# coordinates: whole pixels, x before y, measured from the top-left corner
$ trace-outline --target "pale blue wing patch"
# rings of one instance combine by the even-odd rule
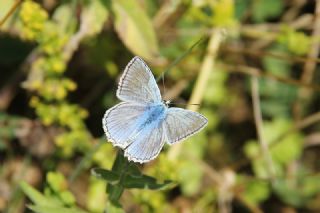
[[[145,163],[152,160],[157,157],[165,143],[165,134],[163,126],[161,121],[159,119],[159,121],[156,126],[152,125],[146,127],[139,135],[125,150],[124,155],[129,159],[127,160],[137,162],[141,163]]]
[[[118,146],[123,149],[128,146],[128,139],[137,128],[137,120],[144,114],[146,106],[130,103],[122,102],[107,110],[102,120],[103,124],[103,128],[108,140],[108,141],[112,142],[114,146]]]
[[[199,113],[184,109],[172,107],[167,110],[167,114],[165,119],[163,123],[168,144],[171,145],[175,143],[183,140],[190,136],[195,134],[201,130],[206,126],[208,121],[204,116]]]
[[[145,63],[140,57],[136,56],[130,61],[126,67],[118,85],[117,96],[120,100],[129,102],[144,103],[156,103],[161,102],[161,94],[153,75],[151,71]]]

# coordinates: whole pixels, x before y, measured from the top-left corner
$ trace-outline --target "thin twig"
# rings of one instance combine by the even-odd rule
[[[272,80],[292,85],[300,87],[303,87],[317,91],[320,91],[320,86],[312,84],[302,82],[298,80],[290,78],[287,78],[271,74],[271,72],[265,71],[260,70],[260,69],[243,65],[238,65],[226,64],[222,63],[220,64],[224,69],[225,67],[224,71],[242,73],[257,77],[261,77]]]
[[[315,18],[313,27],[312,38],[312,42],[310,46],[310,50],[308,54],[308,58],[315,58],[319,56],[320,40],[318,39],[320,36],[320,0],[317,0],[316,3],[315,14]],[[313,92],[305,88],[301,88],[299,91],[298,95],[298,99],[295,105],[295,109],[296,117],[299,120],[303,113],[302,110],[305,105],[306,105],[306,102],[310,97],[312,93]],[[311,83],[313,78],[315,69],[317,64],[315,61],[308,60],[304,65],[303,72],[301,77],[301,81],[304,83],[309,84]]]
[[[0,27],[4,24],[9,17],[13,14],[22,1],[20,0],[16,0],[8,12],[0,21]]]
[[[201,37],[198,41],[193,44],[190,48],[177,58],[168,66],[166,70],[162,72],[160,76],[156,79],[156,80],[158,83],[160,79],[175,66],[184,58],[189,54],[190,54],[193,49],[207,39],[204,39],[207,37]]]
[[[258,78],[256,77],[252,77],[251,80],[251,89],[253,106],[254,116],[255,123],[258,136],[258,140],[260,144],[262,153],[269,171],[269,175],[272,177],[275,177],[275,169],[273,164],[271,155],[270,154],[268,145],[263,134],[263,121],[261,111],[259,93],[259,89]]]
[[[235,45],[230,46],[227,45],[223,47],[225,48],[220,49],[223,51],[230,52],[234,53],[247,54],[251,56],[258,57],[263,57],[267,56],[274,57],[274,58],[287,61],[292,62],[306,63],[307,61],[310,62],[320,63],[320,58],[317,58],[317,56],[313,58],[304,57],[292,55],[287,55],[275,52],[262,51],[258,50],[247,49],[243,48],[235,47]]]
[[[222,33],[220,29],[216,29],[216,31],[210,37],[206,55],[201,66],[199,75],[196,82],[195,86],[190,99],[188,103],[188,109],[195,111],[197,111],[199,106],[195,105],[190,105],[193,104],[200,104],[203,98],[205,90],[206,90],[207,83],[212,70],[214,69],[214,60],[217,54],[217,52],[222,41],[223,37]],[[181,150],[181,143],[177,144],[170,149],[168,155],[169,159],[176,159],[179,154]]]
[[[302,73],[301,80],[304,82],[309,83],[312,81],[314,70],[315,72],[316,62],[310,59],[313,58],[317,58],[319,54],[320,40],[318,39],[320,36],[320,0],[317,0],[316,2],[315,19],[312,36],[312,43],[310,46],[310,50],[307,58],[310,60],[307,60],[304,66],[303,75]]]
[[[193,91],[189,101],[189,104],[195,103],[200,104],[203,98],[211,72],[213,71],[215,65],[215,61],[218,50],[223,39],[223,34],[221,30],[220,29],[216,29],[216,30],[212,35],[209,42],[206,56],[205,57],[201,66],[200,72],[198,77]],[[194,111],[198,111],[198,106],[194,105],[190,105],[189,109]]]

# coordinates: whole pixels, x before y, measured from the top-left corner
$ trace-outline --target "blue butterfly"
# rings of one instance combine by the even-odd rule
[[[196,112],[180,108],[173,107],[169,108],[167,102],[162,100],[160,92],[154,77],[150,69],[141,58],[136,56],[128,63],[120,80],[117,91],[117,96],[122,102],[107,110],[102,120],[103,128],[108,140],[115,146],[119,147],[124,150],[124,155],[131,161],[142,163],[152,160],[157,157],[166,141],[170,145],[177,143],[198,132],[206,126],[208,121],[204,116]]]

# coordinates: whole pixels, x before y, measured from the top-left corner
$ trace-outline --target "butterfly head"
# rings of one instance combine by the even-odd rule
[[[172,102],[169,100],[162,100],[163,104],[165,104],[166,107],[169,107],[169,104]]]

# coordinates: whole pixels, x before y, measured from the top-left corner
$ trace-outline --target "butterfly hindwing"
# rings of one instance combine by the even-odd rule
[[[161,102],[161,94],[153,75],[151,71],[145,63],[140,57],[136,56],[130,61],[126,67],[118,85],[117,96],[120,100],[129,102],[144,103],[154,103]]]
[[[160,152],[165,142],[165,134],[163,126],[163,123],[159,121],[156,126],[150,127],[146,127],[141,133],[125,150],[124,155],[129,158],[128,159],[133,161],[135,162],[144,163],[149,161],[157,157],[157,156]]]
[[[183,140],[192,135],[198,132],[205,127],[208,121],[207,120],[204,116],[199,113],[184,109],[180,108],[172,107],[167,110],[167,114],[165,119],[163,120],[167,141],[167,143],[170,145]]]
[[[103,128],[106,135],[109,141],[113,143],[113,145],[121,147],[123,150],[128,144],[128,139],[137,128],[137,120],[144,114],[145,110],[145,106],[132,103],[122,102],[107,110],[103,118]]]

